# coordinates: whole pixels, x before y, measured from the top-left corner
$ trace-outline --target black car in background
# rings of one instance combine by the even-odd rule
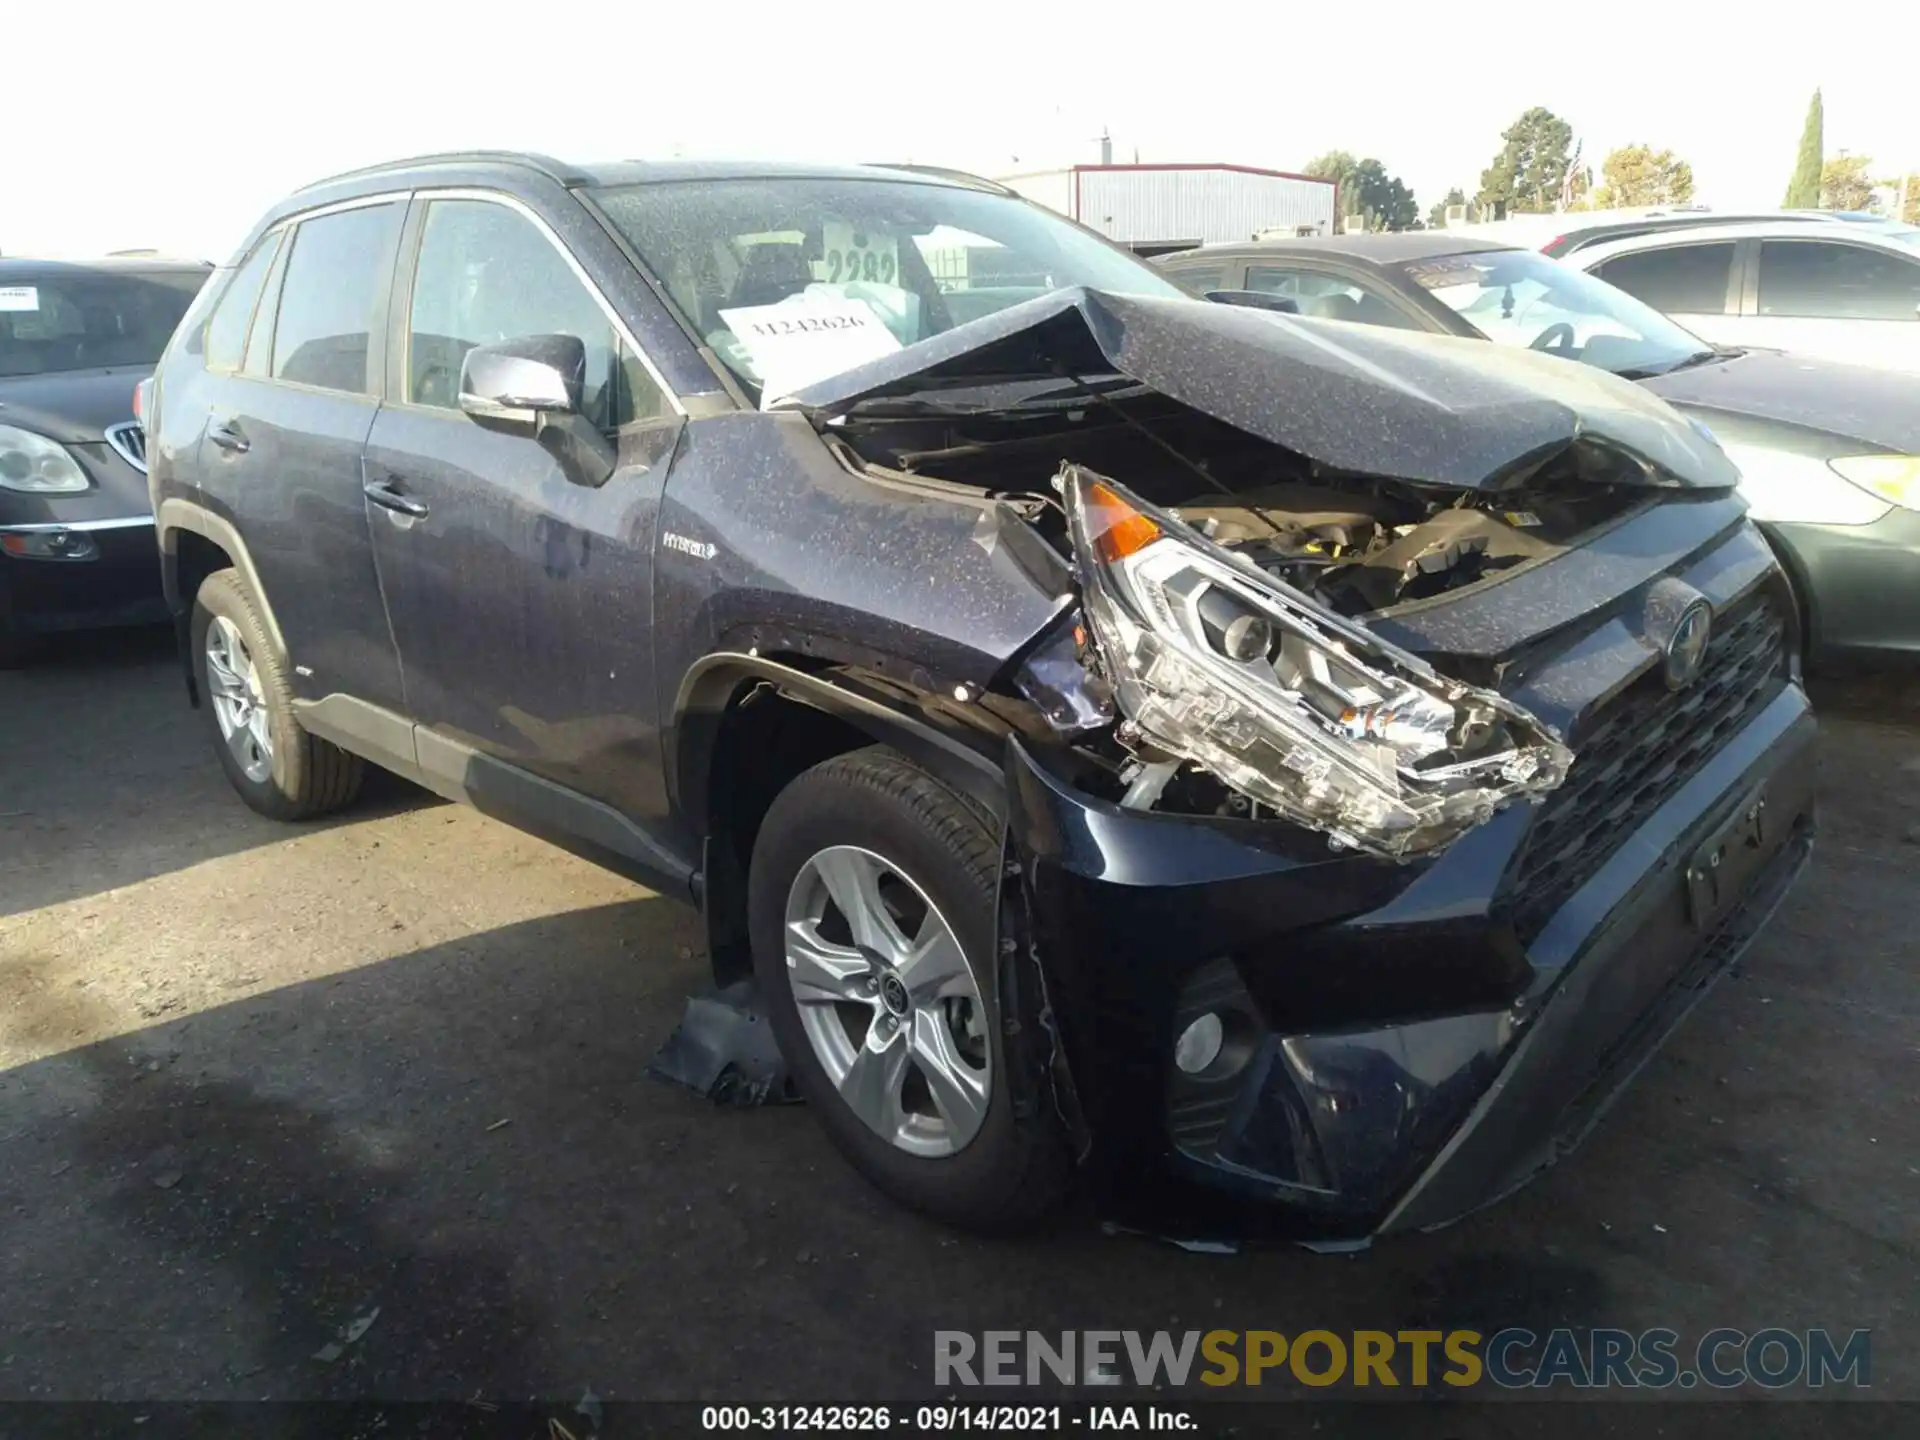
[[[1920,376],[1773,350],[1712,345],[1613,285],[1534,252],[1464,234],[1436,231],[1261,242],[1182,252],[1155,261],[1188,287],[1247,291],[1290,300],[1301,315],[1496,341],[1586,363],[1639,383],[1710,429],[1741,472],[1740,491],[1797,583],[1810,660],[1910,663],[1920,652]]]
[[[149,374],[178,323],[212,272],[211,265],[142,257],[82,263],[0,257],[0,663],[23,658],[59,631],[165,621],[146,478],[143,431],[132,409],[136,384]]]
[[[1713,441],[1643,389],[1594,370],[1459,340],[1319,324],[1193,299],[1134,256],[993,184],[926,172],[680,163],[583,167],[527,156],[459,155],[404,162],[318,183],[271,210],[180,329],[156,373],[148,454],[166,587],[216,755],[241,798],[263,814],[298,819],[345,805],[371,761],[701,907],[717,982],[752,980],[810,1109],[855,1166],[898,1199],[959,1224],[1005,1228],[1054,1211],[1076,1170],[1121,1219],[1351,1237],[1436,1224],[1501,1195],[1568,1148],[1763,923],[1809,853],[1814,742],[1788,585],[1732,489],[1737,474]]]

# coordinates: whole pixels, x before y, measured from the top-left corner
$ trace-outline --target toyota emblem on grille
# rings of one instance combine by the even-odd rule
[[[1711,633],[1712,613],[1710,606],[1704,601],[1695,601],[1682,612],[1665,649],[1665,675],[1668,688],[1677,691],[1691,683],[1700,673]]]

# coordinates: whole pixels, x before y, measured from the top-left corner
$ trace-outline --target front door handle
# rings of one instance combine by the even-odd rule
[[[224,422],[213,427],[208,433],[208,439],[216,446],[231,453],[240,454],[246,453],[250,447],[250,443],[238,426],[236,422]]]
[[[400,515],[415,519],[425,518],[429,513],[429,507],[397,491],[386,481],[369,481],[363,487],[364,494],[373,503]]]

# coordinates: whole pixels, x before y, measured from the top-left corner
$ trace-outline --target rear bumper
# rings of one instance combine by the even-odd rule
[[[1764,922],[1806,860],[1813,835],[1813,720],[1800,687],[1788,684],[1620,844],[1525,945],[1501,913],[1500,887],[1529,821],[1525,811],[1508,811],[1421,867],[1330,853],[1318,837],[1279,827],[1232,827],[1122,811],[1087,798],[1017,745],[1009,752],[1010,835],[1023,880],[1018,942],[1037,959],[1066,1059],[1089,1176],[1113,1218],[1162,1230],[1348,1239],[1442,1224],[1501,1197],[1571,1148]],[[1194,1075],[1174,1062],[1175,1037],[1206,1014],[1221,1023],[1219,1058]]]

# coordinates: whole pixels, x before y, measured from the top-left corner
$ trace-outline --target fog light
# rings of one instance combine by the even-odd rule
[[[1208,1012],[1189,1024],[1178,1037],[1174,1054],[1175,1064],[1184,1074],[1197,1075],[1208,1069],[1220,1056],[1224,1040],[1224,1028],[1218,1013]]]
[[[0,533],[0,550],[22,558],[46,560],[92,560],[99,554],[96,543],[85,533],[62,529]]]

